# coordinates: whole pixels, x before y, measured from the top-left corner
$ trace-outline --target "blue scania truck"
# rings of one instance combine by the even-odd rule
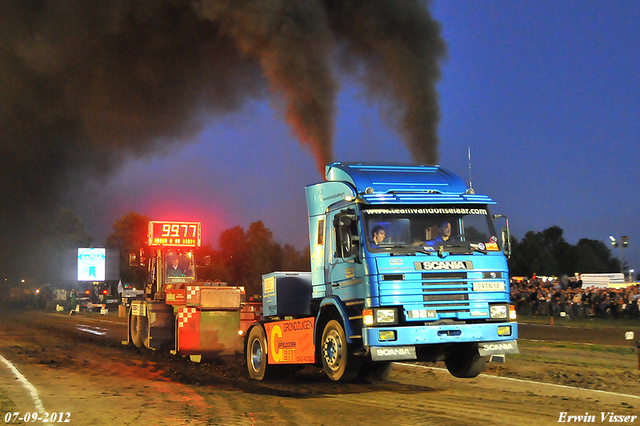
[[[306,187],[310,238],[311,272],[276,272],[263,276],[263,317],[246,331],[245,352],[249,376],[259,381],[287,365],[316,364],[334,381],[347,381],[359,378],[370,381],[387,378],[393,361],[443,361],[452,375],[463,378],[475,377],[483,371],[487,361],[504,362],[505,355],[518,353],[515,310],[510,304],[507,259],[509,252],[509,229],[505,216],[492,216],[489,207],[496,203],[486,196],[475,194],[459,177],[438,166],[379,165],[337,162],[326,166],[326,181]],[[493,221],[505,217],[503,228],[497,231]]]

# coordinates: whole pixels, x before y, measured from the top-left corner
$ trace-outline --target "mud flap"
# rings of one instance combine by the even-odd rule
[[[147,302],[147,308],[148,328],[149,326],[147,337],[144,342],[145,347],[155,350],[160,349],[165,345],[173,344],[175,335],[174,326],[175,322],[173,312],[173,307],[162,302]]]
[[[489,356],[512,354],[520,354],[518,347],[516,339],[511,341],[484,342],[478,344],[478,351],[480,355],[484,357]]]
[[[131,314],[132,316],[130,307],[127,313],[127,340],[125,340],[121,341],[121,344],[127,346],[131,344],[131,319],[132,321]]]
[[[371,357],[372,361],[390,361],[413,360],[417,360],[416,350],[415,346],[397,346],[395,347],[371,347]]]

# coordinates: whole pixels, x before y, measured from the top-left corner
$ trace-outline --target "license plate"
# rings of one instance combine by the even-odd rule
[[[473,282],[473,291],[483,292],[500,291],[505,291],[505,286],[504,282],[481,282],[477,283]]]

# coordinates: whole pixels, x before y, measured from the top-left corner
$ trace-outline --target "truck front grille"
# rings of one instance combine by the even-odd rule
[[[440,272],[436,273],[422,273],[422,280],[462,280],[466,280],[468,276],[466,272],[448,272],[446,273]]]
[[[468,294],[442,294],[438,295],[423,295],[423,301],[427,302],[438,301],[454,301],[469,300]]]

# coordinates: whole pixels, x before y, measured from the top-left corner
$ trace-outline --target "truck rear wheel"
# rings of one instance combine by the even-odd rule
[[[487,358],[480,356],[477,347],[474,345],[467,345],[456,348],[446,355],[445,360],[445,364],[448,370],[454,377],[463,378],[472,378],[477,376],[484,371]]]
[[[246,355],[246,359],[248,372],[251,379],[259,380],[263,380],[265,377],[267,369],[267,345],[265,333],[261,326],[255,326],[251,328],[247,342]]]
[[[324,370],[328,377],[334,381],[351,381],[356,378],[360,370],[360,363],[349,349],[344,329],[340,322],[331,319],[326,325],[322,334],[321,347],[321,357]]]

